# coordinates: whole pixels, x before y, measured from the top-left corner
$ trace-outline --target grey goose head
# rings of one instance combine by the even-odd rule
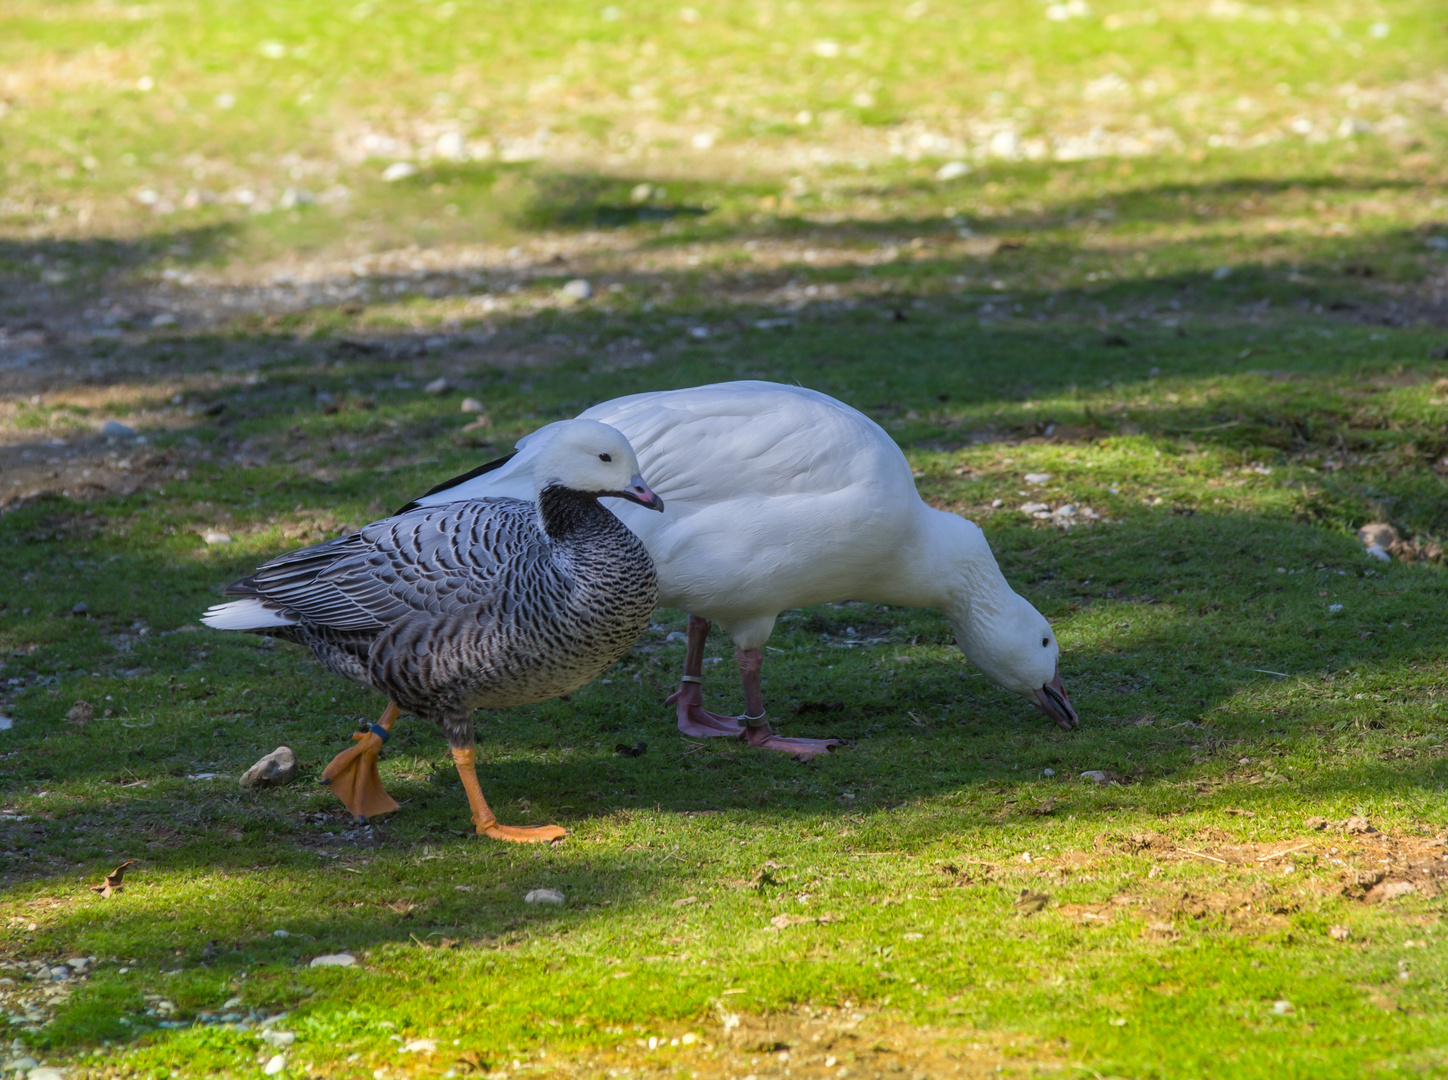
[[[663,500],[650,488],[641,475],[635,452],[626,438],[615,428],[595,421],[571,420],[556,424],[551,437],[539,456],[534,469],[535,493],[540,496],[549,489],[559,487],[586,495],[620,497],[657,511],[664,510]]]

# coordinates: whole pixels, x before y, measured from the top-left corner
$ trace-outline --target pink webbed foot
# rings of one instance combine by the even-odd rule
[[[801,759],[807,759],[819,754],[831,752],[836,746],[842,745],[842,741],[837,739],[811,739],[789,738],[773,734],[770,724],[766,722],[762,724],[747,726],[738,737],[741,741],[754,748],[767,749],[791,754]]]
[[[702,707],[702,691],[697,683],[685,683],[680,689],[666,699],[666,704],[675,704],[678,730],[683,734],[701,738],[727,736],[739,737],[744,729],[735,719],[710,712]]]

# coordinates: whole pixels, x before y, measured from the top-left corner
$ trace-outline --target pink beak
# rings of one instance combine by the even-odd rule
[[[1058,666],[1053,678],[1033,693],[1033,697],[1038,708],[1057,723],[1064,730],[1069,730],[1079,727],[1079,718],[1068,698],[1060,676]]]
[[[628,488],[622,491],[606,493],[627,499],[647,508],[662,512],[664,508],[664,502],[647,484],[639,474],[635,474],[631,480]]]

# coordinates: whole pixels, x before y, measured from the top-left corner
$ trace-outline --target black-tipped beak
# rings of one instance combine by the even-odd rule
[[[1064,731],[1079,727],[1079,718],[1068,698],[1059,674],[1059,667],[1053,678],[1039,689],[1034,691],[1033,698],[1038,708],[1057,723]]]
[[[639,474],[635,474],[631,479],[628,488],[622,491],[608,492],[607,494],[614,495],[636,503],[646,508],[662,512],[664,508],[664,502],[647,484]]]

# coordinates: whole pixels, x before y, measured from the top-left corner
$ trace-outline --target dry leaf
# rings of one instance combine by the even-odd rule
[[[475,1051],[466,1051],[459,1055],[454,1062],[454,1067],[458,1073],[465,1075],[476,1073],[484,1073],[490,1071],[489,1063]]]
[[[1049,894],[1039,893],[1034,893],[1027,889],[1023,889],[1014,902],[1014,906],[1018,914],[1029,915],[1043,910],[1051,898]]]
[[[90,888],[104,898],[109,898],[112,894],[122,891],[123,887],[122,880],[126,869],[135,863],[135,860],[128,860],[118,866],[106,876],[100,885],[94,885]]]

